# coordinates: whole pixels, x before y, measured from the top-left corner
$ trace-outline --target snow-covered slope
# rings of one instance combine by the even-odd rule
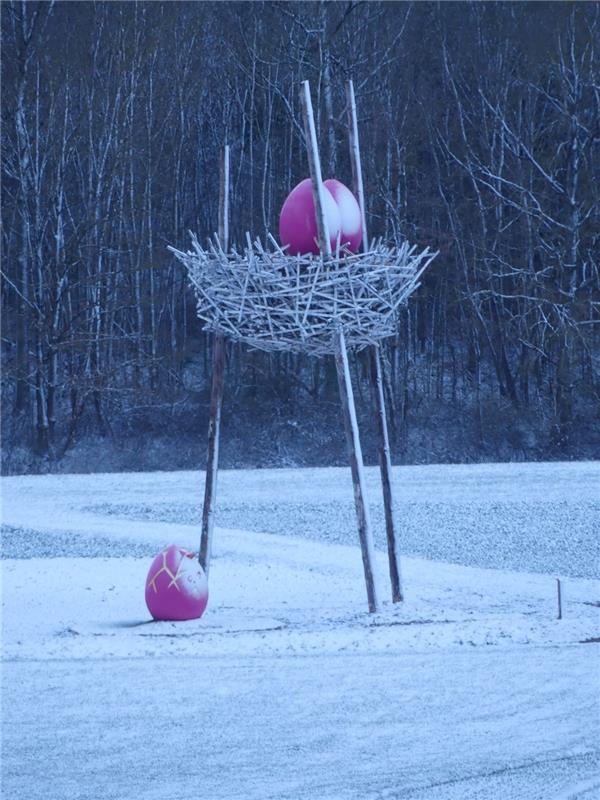
[[[536,574],[403,558],[407,600],[401,607],[386,603],[380,615],[367,615],[360,551],[352,542],[355,527],[339,513],[352,498],[349,477],[345,469],[224,472],[219,485],[220,501],[238,515],[235,528],[217,528],[208,610],[201,620],[184,623],[151,623],[142,596],[150,555],[172,541],[189,546],[197,544],[198,526],[176,520],[177,509],[191,509],[201,496],[202,476],[196,473],[23,477],[4,480],[5,559],[3,563],[3,798],[62,798],[411,798],[438,800],[465,798],[592,798],[597,790],[599,582],[572,574],[595,575],[595,537],[579,530],[576,509],[585,506],[593,526],[600,472],[600,464],[398,468],[395,472],[397,494],[426,520],[429,502],[455,509],[436,540],[453,539],[460,510],[476,508],[487,526],[467,563],[485,563],[488,549],[519,566],[520,548],[531,554],[544,529],[538,514],[515,536],[502,536],[502,511],[512,503],[553,504],[573,523],[564,533],[579,566],[564,570],[564,619],[557,620],[554,549],[540,547]],[[302,506],[320,507],[337,543],[296,537]],[[258,530],[271,530],[270,509],[276,509],[279,534],[247,531],[245,508]],[[377,552],[381,586],[386,586],[386,553]],[[373,503],[377,503],[376,471],[368,470]],[[495,529],[500,543],[487,540]]]

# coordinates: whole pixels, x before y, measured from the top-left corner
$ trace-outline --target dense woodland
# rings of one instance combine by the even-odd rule
[[[399,317],[397,337],[385,344],[385,381],[395,462],[598,457],[600,453],[600,5],[596,3],[198,2],[6,2],[2,4],[2,150],[3,470],[178,468],[204,464],[212,340],[201,329],[183,269],[167,250],[168,244],[186,248],[189,229],[203,239],[217,229],[219,151],[226,140],[232,145],[231,239],[277,231],[279,209],[290,189],[308,173],[299,103],[299,81],[311,80],[324,173],[350,184],[344,84],[352,76],[357,94],[369,231],[394,243],[405,239],[440,251],[420,289]],[[229,344],[222,451],[223,466],[339,463],[345,458],[333,362],[294,355],[260,353]],[[365,358],[351,359],[367,460],[374,459]]]

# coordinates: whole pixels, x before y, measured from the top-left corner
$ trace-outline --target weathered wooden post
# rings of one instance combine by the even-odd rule
[[[337,345],[335,355],[335,359],[342,411],[353,484],[355,505],[369,610],[372,613],[379,611],[379,602],[375,566],[374,547],[370,517],[366,496],[363,461],[353,393],[349,370],[345,340],[341,328],[335,335]]]
[[[561,581],[558,577],[556,580],[557,592],[557,619],[562,621],[563,615],[563,601],[562,586]]]
[[[225,337],[220,333],[216,333],[214,342],[212,382],[209,417],[207,460],[199,561],[208,577],[211,559],[217,484],[221,414],[224,386],[225,354]],[[229,242],[229,164],[230,148],[226,143],[223,152],[220,175],[220,186],[218,232],[221,247],[226,253]]]
[[[378,450],[384,508],[390,580],[391,584],[393,603],[402,602],[404,598],[402,585],[399,546],[396,535],[396,527],[393,503],[392,482],[392,468],[386,414],[383,390],[381,360],[379,350],[376,345],[372,345],[369,349],[371,383],[376,409],[376,424],[378,435]]]
[[[394,514],[392,487],[392,470],[387,421],[383,390],[381,357],[378,345],[370,345],[369,350],[371,384],[376,410],[376,421],[378,436],[378,449],[385,517],[390,580],[392,592],[392,599],[394,603],[403,601],[399,548],[396,533],[397,529]],[[350,79],[346,85],[350,154],[353,177],[353,188],[358,201],[361,214],[363,252],[367,253],[369,248],[360,151],[356,105],[353,83]]]
[[[335,360],[342,411],[353,484],[355,505],[369,610],[372,614],[379,610],[373,539],[366,493],[363,462],[354,399],[350,377],[344,333],[341,327],[334,333],[335,347]],[[332,257],[330,237],[324,207],[322,175],[310,92],[309,81],[303,81],[301,89],[301,100],[308,157],[314,195],[320,249],[324,260]]]

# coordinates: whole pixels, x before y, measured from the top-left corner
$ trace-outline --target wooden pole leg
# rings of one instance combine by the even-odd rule
[[[335,359],[343,418],[353,483],[355,504],[369,610],[372,614],[379,611],[379,604],[375,568],[374,547],[368,506],[366,496],[363,462],[352,387],[350,376],[344,336],[341,330],[335,334],[336,340]]]
[[[206,472],[199,561],[208,578],[211,559],[217,484],[221,413],[224,385],[225,354],[226,356],[225,340],[222,334],[217,333],[214,341],[212,382],[209,419],[207,463]],[[230,147],[226,143],[223,150],[220,168],[220,186],[218,228],[219,239],[223,250],[227,252],[229,241],[229,191],[230,169]]]
[[[371,381],[376,410],[376,419],[378,435],[378,448],[385,516],[389,569],[392,592],[392,601],[395,603],[404,601],[401,575],[399,545],[396,536],[396,529],[393,503],[391,473],[391,459],[383,387],[381,358],[379,348],[373,344],[369,349]]]
[[[224,386],[225,348],[225,340],[221,334],[216,334],[214,344],[212,384],[209,416],[208,447],[200,548],[199,561],[208,577],[211,557],[217,484],[221,412]]]

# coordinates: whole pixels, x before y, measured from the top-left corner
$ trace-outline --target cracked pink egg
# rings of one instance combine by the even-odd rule
[[[171,545],[155,557],[149,569],[146,581],[145,598],[146,604],[154,620],[171,620],[176,621],[200,618],[205,610],[208,600],[208,585],[206,576],[194,553],[176,545]]]
[[[317,225],[311,178],[308,178],[299,183],[287,197],[280,214],[279,231],[281,244],[288,247],[287,253],[291,255],[312,253],[319,254]],[[335,179],[324,180],[325,211],[329,232],[331,247],[335,253],[339,234],[341,246],[345,246],[353,252],[358,252],[362,239],[362,225],[359,205],[351,191],[342,183]]]
[[[287,253],[293,255],[313,253],[318,255],[320,251],[318,244],[318,234],[311,179],[307,178],[299,183],[290,193],[286,199],[280,212],[279,229],[280,241],[282,246],[288,246]],[[340,216],[338,206],[330,192],[327,189],[324,193],[325,201],[325,211],[332,250],[335,250],[338,233],[340,232]]]

